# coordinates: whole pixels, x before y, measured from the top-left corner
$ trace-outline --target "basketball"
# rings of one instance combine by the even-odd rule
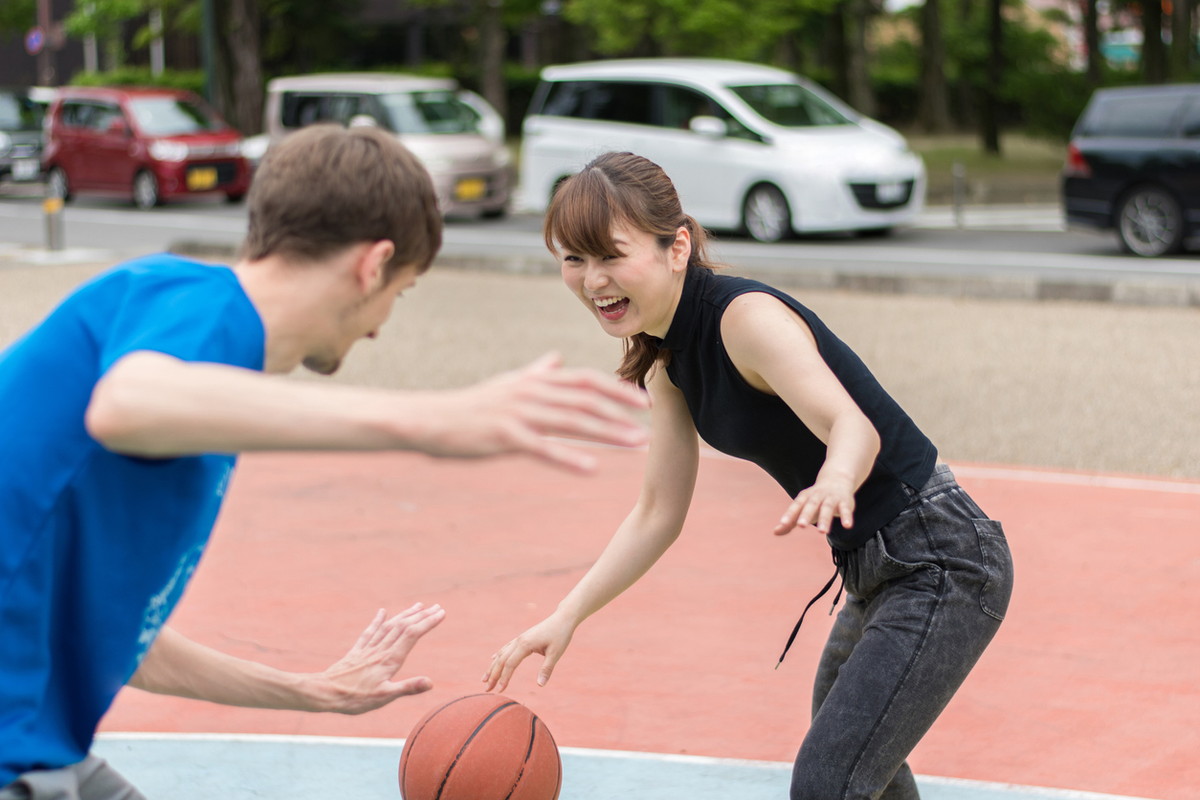
[[[453,700],[431,711],[415,725],[404,745],[399,766],[400,793],[404,800],[556,800],[560,792],[562,772],[559,752],[550,731],[541,719],[520,703],[498,694],[474,694]]]

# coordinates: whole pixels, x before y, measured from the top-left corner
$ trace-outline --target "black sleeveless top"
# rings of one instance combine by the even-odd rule
[[[826,456],[826,447],[779,397],[761,392],[746,383],[727,354],[721,338],[720,321],[729,303],[742,293],[761,292],[778,298],[800,315],[813,332],[822,357],[879,434],[882,445],[872,471],[856,494],[855,527],[847,531],[835,517],[828,541],[835,550],[853,550],[867,542],[905,507],[909,500],[903,486],[920,490],[932,473],[936,462],[936,448],[897,403],[888,395],[857,355],[825,326],[813,312],[783,292],[756,281],[690,268],[687,273],[680,302],[661,348],[671,351],[666,373],[683,394],[700,437],[715,449],[760,465],[792,497],[813,484]]]

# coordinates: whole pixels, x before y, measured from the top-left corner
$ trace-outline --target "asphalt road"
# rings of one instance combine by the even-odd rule
[[[1200,258],[1190,255],[1159,259],[1142,259],[1121,255],[1112,236],[1063,230],[1061,214],[1054,205],[968,207],[959,215],[949,208],[930,208],[914,227],[897,231],[887,239],[846,236],[809,237],[769,246],[731,235],[720,235],[713,250],[716,257],[741,269],[812,288],[840,288],[1022,298],[1122,299],[1172,305],[1200,304]],[[181,202],[147,212],[138,212],[119,199],[77,198],[60,215],[65,258],[123,258],[172,248],[227,259],[245,232],[245,207],[228,205],[218,199]],[[445,265],[525,272],[552,272],[556,269],[540,241],[540,215],[515,215],[500,221],[449,220],[442,254]],[[0,248],[43,249],[47,245],[46,219],[34,186],[9,187],[0,192]]]

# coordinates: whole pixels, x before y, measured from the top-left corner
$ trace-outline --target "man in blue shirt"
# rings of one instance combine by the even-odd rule
[[[639,444],[645,435],[627,414],[645,403],[640,394],[593,372],[563,369],[554,355],[467,389],[444,392],[394,392],[280,379],[297,366],[331,375],[356,340],[374,337],[400,295],[428,268],[441,244],[441,219],[427,172],[394,138],[376,130],[318,126],[294,134],[267,155],[249,197],[249,234],[234,268],[210,266],[163,254],[123,264],[79,288],[43,321],[0,355],[0,756],[0,800],[141,798],[140,794],[89,751],[96,727],[122,685],[235,705],[358,714],[432,687],[428,678],[393,679],[416,641],[444,618],[440,606],[415,606],[389,619],[379,612],[351,651],[322,674],[293,674],[221,654],[164,627],[206,545],[238,453],[249,450],[414,450],[440,456],[473,457],[525,453],[571,469],[587,470],[591,458],[555,437],[579,436],[613,444]]]

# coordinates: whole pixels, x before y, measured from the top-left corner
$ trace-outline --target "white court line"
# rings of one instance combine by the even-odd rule
[[[104,732],[97,735],[100,740],[116,742],[137,742],[141,741],[263,743],[306,745],[326,745],[398,749],[403,747],[405,739],[275,734],[166,733],[141,732]],[[1013,794],[1027,799],[1048,800],[1148,800],[1152,799],[1065,789],[919,775],[921,783]],[[791,763],[760,760],[734,759],[705,756],[566,747],[559,747],[561,753],[579,757],[752,768],[791,769]]]
[[[1160,492],[1193,495],[1200,495],[1200,482],[1186,479],[1168,480],[1096,473],[1059,471],[1048,468],[1043,470],[1017,466],[956,464],[948,464],[956,476],[975,478],[1050,484],[1071,485],[1123,490]],[[548,437],[572,446],[627,451],[648,452],[648,446],[629,447],[561,437]],[[700,450],[700,458],[752,463],[703,445]]]

